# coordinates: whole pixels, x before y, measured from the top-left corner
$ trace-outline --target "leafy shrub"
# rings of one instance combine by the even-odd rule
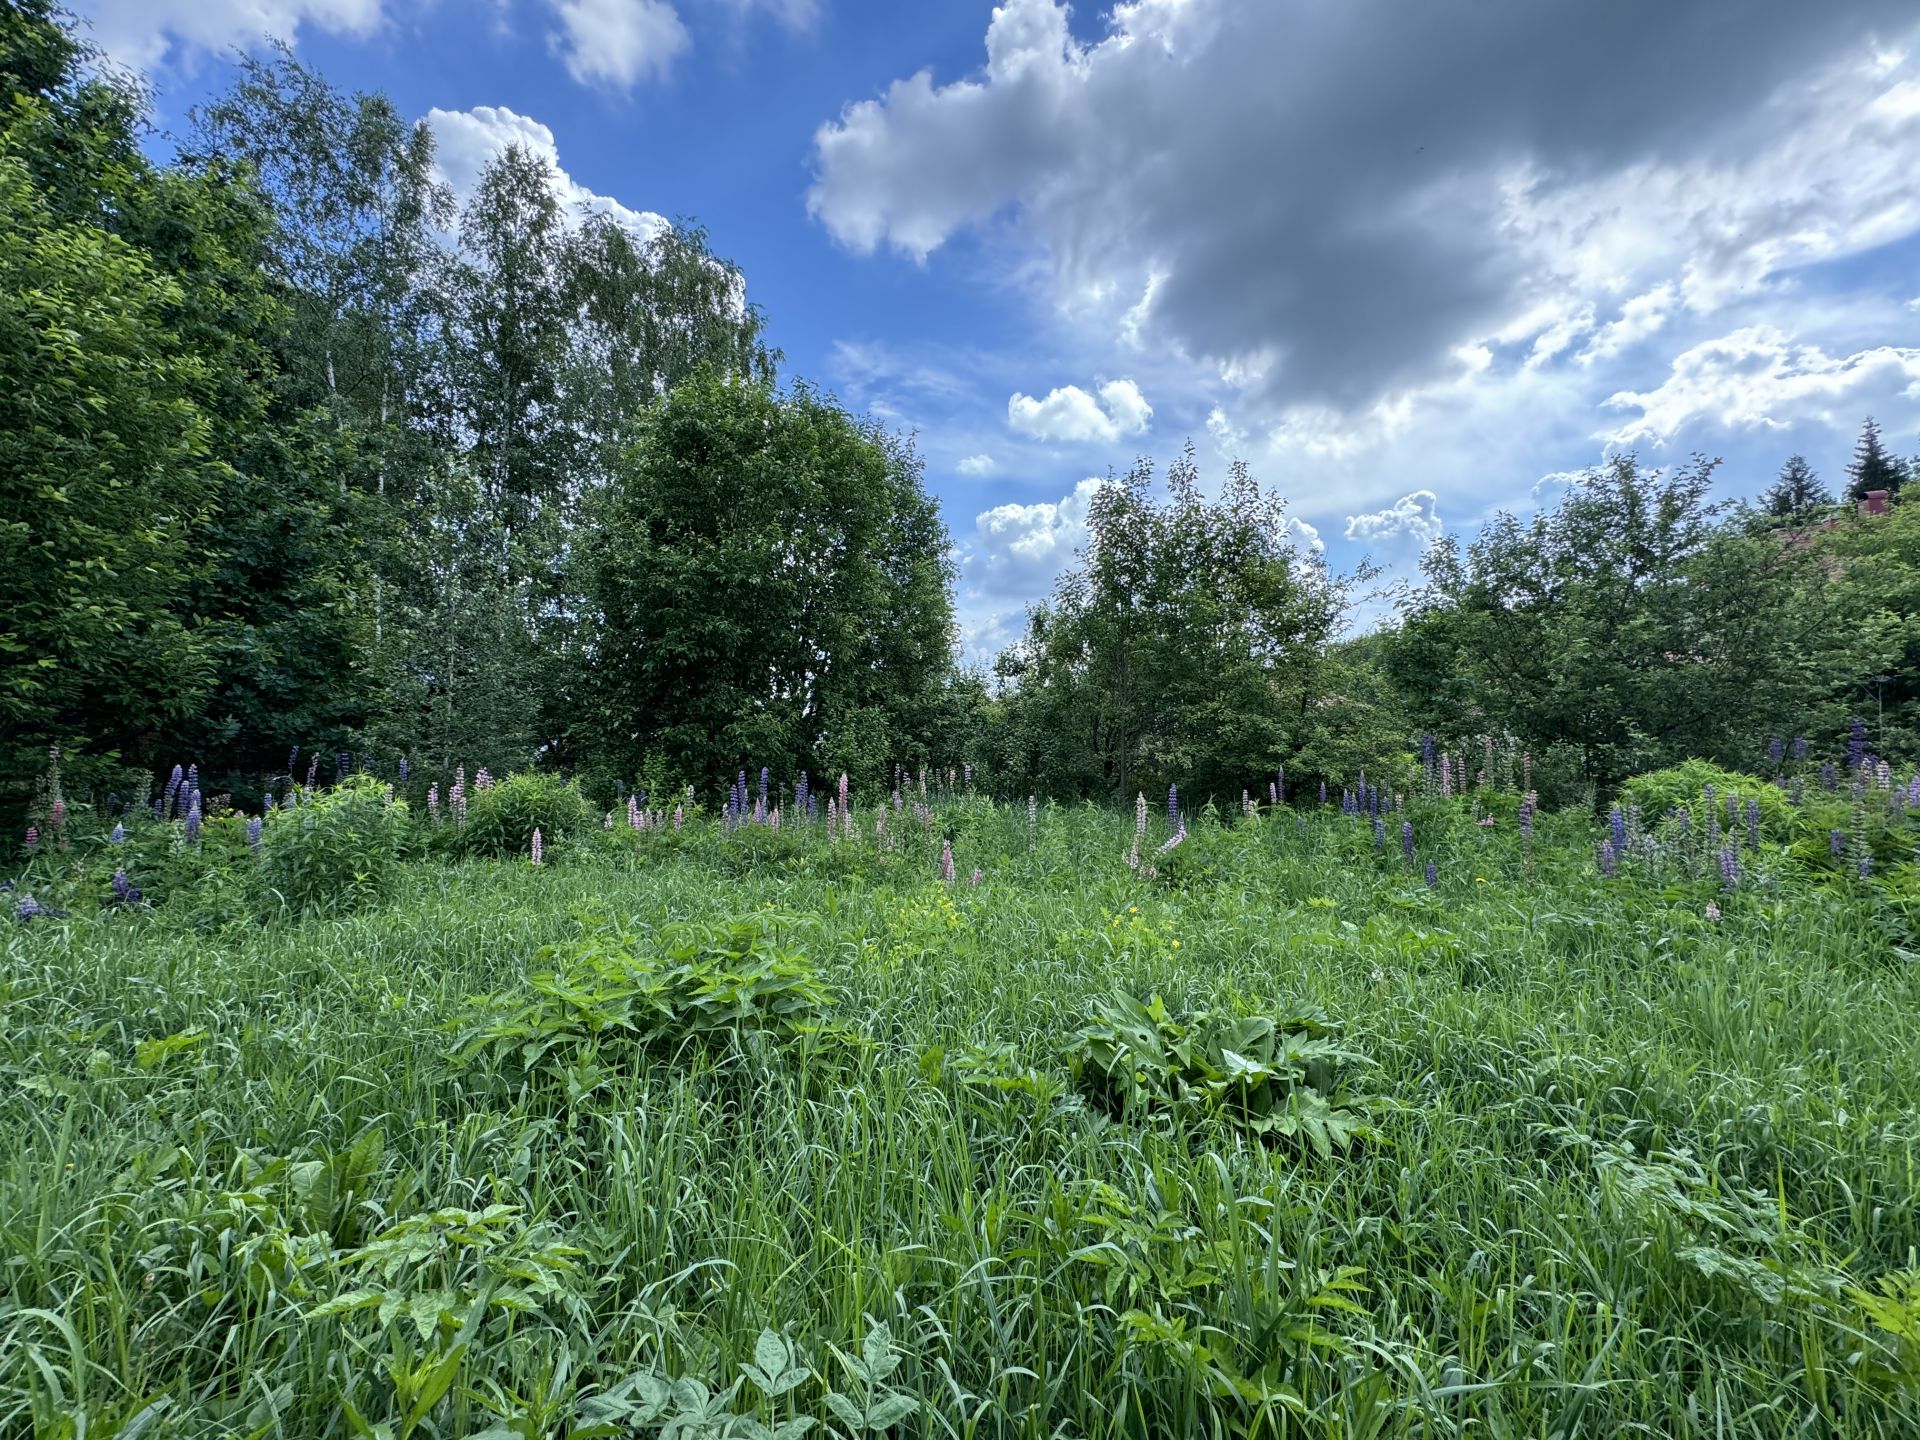
[[[576,785],[549,774],[521,773],[469,794],[466,826],[452,833],[466,854],[495,858],[524,857],[530,854],[533,831],[539,828],[547,855],[558,856],[596,821]]]
[[[1756,776],[1721,769],[1705,761],[1689,760],[1680,765],[1636,776],[1623,785],[1620,796],[1621,805],[1638,804],[1649,827],[1670,812],[1686,807],[1698,823],[1704,822],[1705,788],[1712,785],[1716,804],[1724,806],[1727,795],[1737,795],[1743,830],[1745,805],[1750,799],[1759,805],[1763,838],[1784,842],[1795,825],[1794,809],[1788,797],[1772,782]]]
[[[524,1073],[561,1078],[570,1103],[578,1103],[646,1054],[727,1051],[766,1061],[817,1036],[832,1044],[847,1037],[824,1018],[830,994],[805,958],[776,939],[777,917],[758,916],[725,924],[669,926],[647,943],[628,933],[601,929],[573,943],[543,947],[538,959],[553,967],[530,978],[531,996],[481,1001],[482,1015],[457,1042],[463,1060],[486,1053]]]
[[[1175,1018],[1157,995],[1148,1003],[1118,991],[1109,1002],[1101,1004],[1068,1053],[1076,1079],[1093,1104],[1119,1117],[1156,1113],[1197,1113],[1267,1141],[1305,1145],[1324,1158],[1371,1134],[1338,1082],[1338,1069],[1360,1057],[1335,1045],[1324,1022],[1310,1017],[1223,1016],[1203,1011]]]
[[[379,902],[389,894],[397,875],[399,838],[405,822],[405,806],[387,802],[382,783],[370,776],[360,775],[271,815],[263,829],[260,874],[262,885],[286,908],[297,911],[353,911]]]

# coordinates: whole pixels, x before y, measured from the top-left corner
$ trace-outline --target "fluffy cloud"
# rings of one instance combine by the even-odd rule
[[[986,594],[1023,596],[1042,592],[1070,562],[1087,537],[1087,524],[1093,499],[1105,482],[1095,477],[1080,481],[1071,494],[1056,502],[1000,505],[976,516],[976,536],[967,556],[968,582]]]
[[[976,453],[965,457],[958,462],[955,468],[960,474],[972,477],[981,477],[992,473],[996,467],[992,456],[984,453]]]
[[[562,28],[549,36],[549,43],[577,82],[625,91],[639,81],[664,77],[676,59],[690,48],[691,39],[675,8],[666,0],[550,0]]]
[[[1437,513],[1437,498],[1431,490],[1420,490],[1407,495],[1390,507],[1376,512],[1348,517],[1345,534],[1351,540],[1390,544],[1412,541],[1423,549],[1437,541],[1445,528]]]
[[[1016,431],[1049,442],[1111,442],[1128,435],[1142,433],[1148,428],[1153,412],[1134,381],[1122,378],[1100,386],[1097,399],[1073,384],[1051,390],[1043,400],[1017,392],[1009,398],[1007,409],[1008,425]]]
[[[384,21],[381,0],[75,0],[73,11],[91,24],[93,39],[115,62],[148,70],[166,61],[256,43],[270,35],[294,42],[304,28],[362,37],[375,32]]]
[[[472,196],[487,165],[512,145],[546,161],[552,172],[556,196],[571,217],[586,212],[607,214],[644,236],[669,229],[669,221],[654,212],[637,211],[579,184],[560,166],[557,143],[550,127],[505,107],[481,106],[465,111],[430,110],[426,117],[435,137],[437,167],[462,204]]]
[[[1537,362],[1584,353],[1591,365],[1648,340],[1681,310],[1705,315],[1790,283],[1790,272],[1852,255],[1919,230],[1920,63],[1895,44],[1914,30],[1910,0],[1700,0],[1688,5],[1544,6],[1524,1],[1251,6],[1227,0],[1138,0],[1113,7],[1103,39],[1076,41],[1057,0],[1005,0],[986,29],[984,69],[942,85],[924,70],[845,110],[817,133],[810,210],[847,247],[926,257],[960,231],[1007,216],[1045,259],[1058,302],[1091,328],[1207,362],[1273,418],[1297,406],[1347,413],[1448,374],[1499,336]]]
[[[1289,535],[1297,549],[1315,554],[1325,554],[1325,543],[1317,527],[1296,517],[1289,517],[1285,524]]]
[[[1663,443],[1687,426],[1703,423],[1723,431],[1756,428],[1781,430],[1808,418],[1841,425],[1854,423],[1857,412],[1887,408],[1873,403],[1893,396],[1910,403],[1920,400],[1920,348],[1881,346],[1842,356],[1830,356],[1817,346],[1796,344],[1776,328],[1755,325],[1690,347],[1673,360],[1670,374],[1657,388],[1644,392],[1619,391],[1608,403],[1616,408],[1640,412],[1606,437],[1621,445],[1647,440]]]

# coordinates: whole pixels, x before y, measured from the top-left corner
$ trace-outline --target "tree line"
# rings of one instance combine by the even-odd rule
[[[127,790],[140,774],[192,759],[209,793],[253,794],[267,776],[409,763],[415,776],[542,767],[582,777],[591,792],[721,786],[743,768],[883,783],[900,767],[959,767],[1003,793],[1119,802],[1169,785],[1221,803],[1384,771],[1429,732],[1455,745],[1494,735],[1533,752],[1542,786],[1568,799],[1686,755],[1747,764],[1768,736],[1874,722],[1884,754],[1912,755],[1920,712],[1920,521],[1901,490],[1912,471],[1867,423],[1849,473],[1849,500],[1886,490],[1891,512],[1863,517],[1794,456],[1756,508],[1714,502],[1711,461],[1655,471],[1624,455],[1579,480],[1556,506],[1433,546],[1418,581],[1385,593],[1371,567],[1340,575],[1294,540],[1283,501],[1239,465],[1211,487],[1188,449],[1160,477],[1146,460],[1098,490],[1083,555],[989,669],[955,663],[951,544],[913,448],[800,380],[785,380],[742,276],[694,225],[647,228],[563,208],[543,160],[509,148],[459,205],[435,171],[432,133],[379,95],[343,93],[282,48],[244,59],[165,164],[150,159],[141,93],[98,66],[48,0],[0,0],[0,816],[21,815],[54,752],[72,789]]]

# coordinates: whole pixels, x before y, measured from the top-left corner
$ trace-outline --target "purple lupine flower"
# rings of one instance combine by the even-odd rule
[[[1783,763],[1785,747],[1782,739],[1774,738],[1769,741],[1768,748],[1768,756],[1770,762],[1776,769]]]
[[[807,772],[803,769],[799,774],[795,789],[795,807],[798,813],[803,817],[811,813],[809,806],[809,784]]]
[[[1830,855],[1837,858],[1844,854],[1847,844],[1847,836],[1843,830],[1837,828],[1830,830],[1829,841]]]
[[[1799,735],[1794,739],[1792,747],[1792,758],[1796,761],[1805,761],[1808,751],[1808,743],[1804,735]]]
[[[1757,851],[1760,845],[1760,809],[1757,799],[1750,799],[1746,802],[1745,817],[1748,835],[1748,848]]]
[[[1856,716],[1851,722],[1848,749],[1848,767],[1850,771],[1858,769],[1862,763],[1865,755],[1867,728],[1863,719]]]
[[[1611,878],[1617,873],[1618,853],[1611,839],[1602,842],[1599,848],[1598,863],[1601,874],[1605,877]]]
[[[1319,789],[1319,802],[1323,807],[1327,802],[1327,787],[1325,779],[1320,782]]]
[[[1702,797],[1710,810],[1717,798],[1717,788],[1710,782],[1705,782],[1702,787]]]
[[[188,807],[184,823],[185,837],[188,843],[198,843],[202,824],[202,813],[196,796]]]
[[[1860,878],[1867,879],[1871,877],[1872,869],[1872,859],[1871,852],[1860,855],[1858,871]]]
[[[955,881],[955,864],[950,841],[943,840],[942,854],[940,864],[940,878],[943,883],[950,885]]]
[[[1413,827],[1410,820],[1403,820],[1401,828],[1401,846],[1404,857],[1410,864],[1414,857],[1414,838]]]
[[[30,852],[36,850],[39,842],[39,832],[37,827],[30,824],[26,829],[24,840],[26,850]]]
[[[543,861],[542,831],[537,825],[532,832],[531,841],[531,863],[536,866],[542,865]]]
[[[1181,844],[1187,837],[1187,832],[1182,822],[1175,834],[1158,847],[1157,853],[1165,854],[1171,851]]]
[[[768,797],[769,775],[769,768],[764,766],[760,769],[758,797],[760,811],[764,813]]]
[[[184,771],[177,763],[172,770],[164,790],[164,815],[170,819],[175,799],[184,781]]]
[[[1276,786],[1276,803],[1286,803],[1286,787],[1284,765],[1277,767]]]
[[[278,808],[274,797],[270,790],[263,795],[263,810],[268,813],[272,813]]]
[[[133,885],[124,868],[115,870],[110,883],[113,896],[113,903],[128,906],[140,903],[143,897],[142,891]]]
[[[247,841],[250,847],[257,856],[262,851],[263,817],[256,816],[249,819],[246,826]]]
[[[109,837],[109,843],[116,846],[123,845],[126,840],[126,835],[124,824],[117,822]]]
[[[1621,807],[1616,804],[1610,808],[1609,820],[1610,838],[1616,856],[1625,853],[1627,848],[1627,834],[1626,819]]]
[[[1424,878],[1426,885],[1430,888],[1437,888],[1438,876],[1437,865],[1432,860],[1426,863]]]
[[[1738,887],[1741,876],[1739,861],[1736,852],[1729,848],[1722,848],[1719,853],[1720,872],[1724,888],[1731,890]]]
[[[1533,797],[1529,794],[1522,802],[1517,813],[1517,821],[1524,843],[1530,846],[1533,840],[1536,805]]]
[[[1385,821],[1376,815],[1373,820],[1374,842],[1376,850],[1384,849],[1385,831]]]
[[[1177,789],[1175,785],[1170,785],[1168,790],[1167,803],[1167,816],[1169,824],[1178,825],[1179,821],[1179,811]]]
[[[403,784],[408,781],[410,774],[410,761],[408,756],[404,754],[400,757],[398,765],[398,781]]]
[[[1822,764],[1820,768],[1820,778],[1822,787],[1826,792],[1831,793],[1837,789],[1837,777],[1835,767],[1830,761]]]
[[[1689,809],[1683,806],[1676,813],[1680,835],[1684,838],[1691,834],[1691,815]]]
[[[317,784],[317,776],[320,759],[319,755],[316,751],[311,757],[306,779],[306,789],[311,792]]]
[[[1420,751],[1421,761],[1424,768],[1431,768],[1435,757],[1436,741],[1434,735],[1428,731],[1420,736]]]

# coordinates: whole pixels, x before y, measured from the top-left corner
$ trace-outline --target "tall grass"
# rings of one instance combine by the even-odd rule
[[[0,1433],[57,1436],[762,1434],[797,1417],[923,1436],[1913,1435],[1920,1427],[1916,1358],[1855,1294],[1920,1263],[1920,992],[1870,890],[1794,877],[1723,896],[1706,881],[1596,874],[1586,822],[1545,816],[1531,855],[1509,831],[1423,814],[1420,858],[1439,857],[1437,889],[1357,821],[1283,813],[1197,830],[1153,878],[1127,869],[1131,818],[1049,810],[1031,841],[1025,812],[955,801],[926,833],[902,819],[894,851],[807,836],[740,838],[707,827],[577,851],[560,862],[415,862],[384,909],[190,932],[166,908],[12,927],[0,992]],[[1250,1138],[1201,1112],[1107,1117],[1073,1092],[1073,1038],[1116,987],[1184,1010],[1322,1014],[1353,1053],[1374,1138],[1331,1156]],[[663,930],[761,914],[767,943],[812,966],[833,1031],[746,1042],[724,1016],[675,1043],[675,1011],[656,1014],[644,1044],[611,1027],[561,1065],[458,1038],[529,998],[533,974],[636,976]],[[805,1374],[780,1392],[741,1378],[757,1349]],[[982,885],[938,883],[940,835]]]

